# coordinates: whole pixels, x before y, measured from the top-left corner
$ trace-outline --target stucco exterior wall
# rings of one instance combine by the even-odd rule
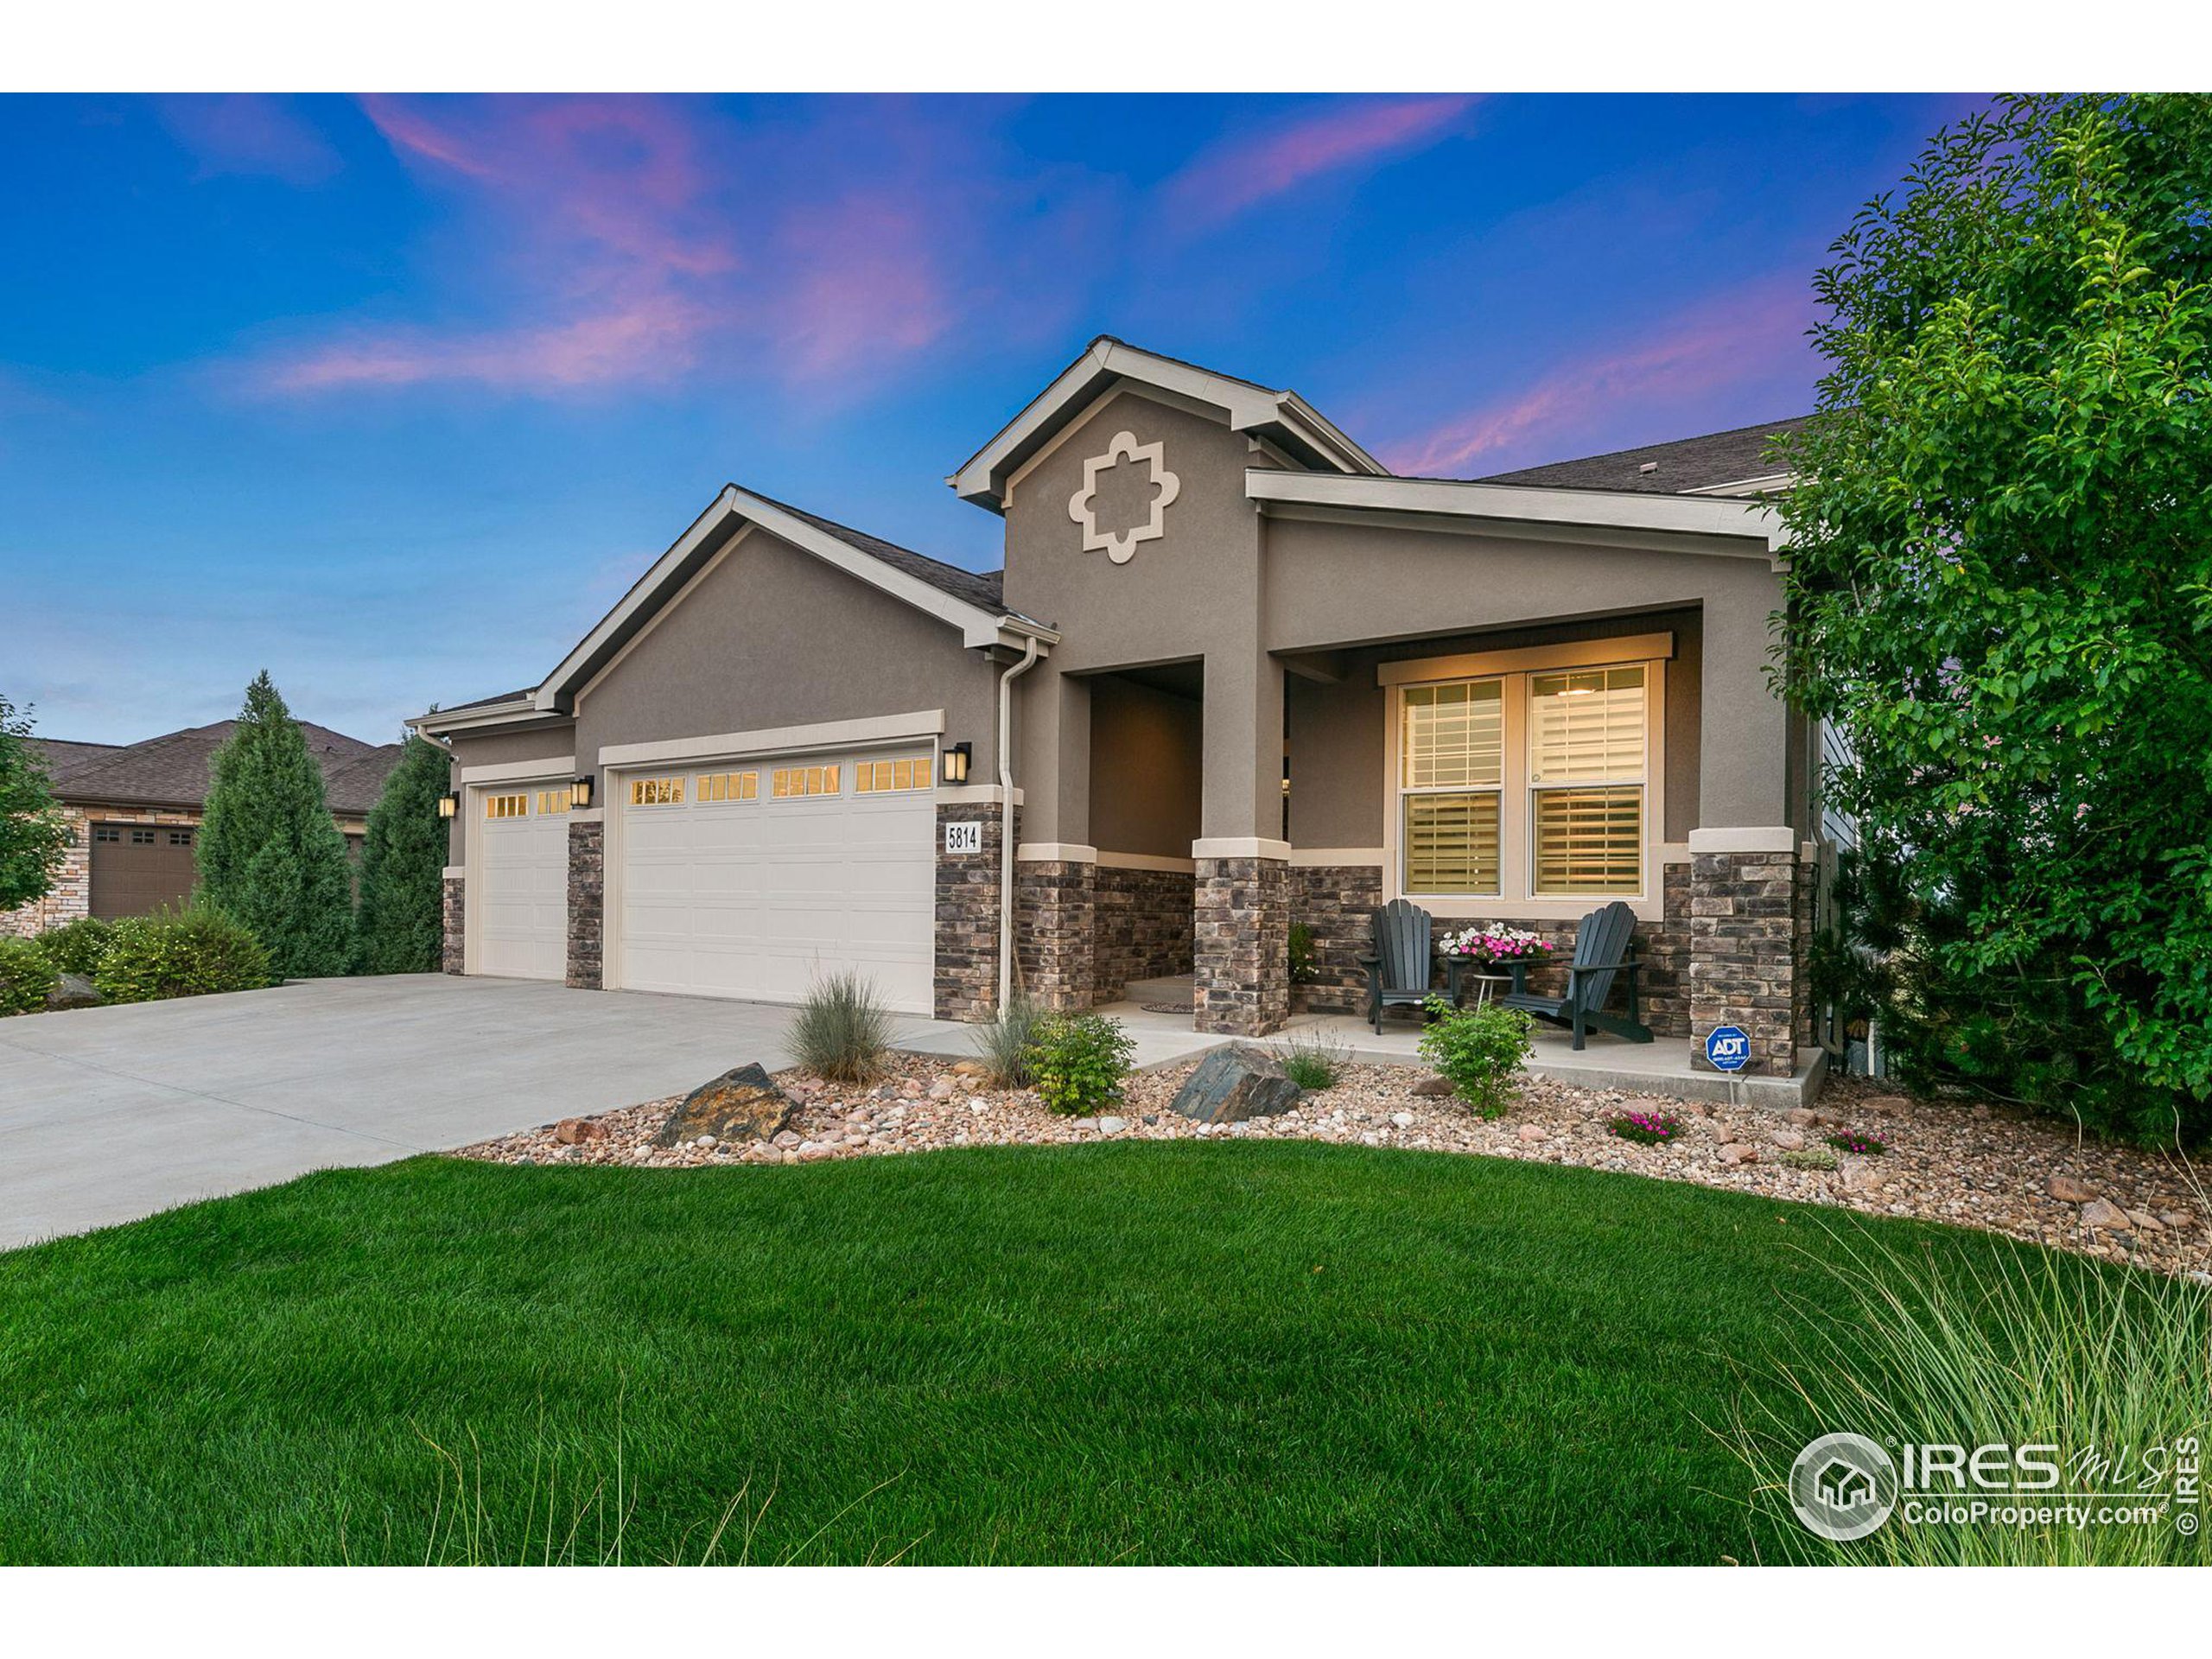
[[[591,767],[607,746],[733,733],[944,709],[946,741],[971,742],[975,778],[988,779],[995,767],[995,672],[980,653],[965,650],[956,629],[757,529],[744,536],[576,699],[575,741],[579,766]]]
[[[461,735],[450,740],[449,789],[460,791],[463,772],[469,767],[510,765],[575,755],[575,734],[573,722],[561,721],[539,724],[523,730],[500,730],[476,735]],[[457,868],[465,862],[466,813],[449,820],[448,864]],[[585,764],[578,756],[577,766]]]
[[[1198,701],[1107,675],[1090,683],[1091,739],[1091,842],[1102,851],[1186,858],[1199,833],[1202,787],[1202,708]]]

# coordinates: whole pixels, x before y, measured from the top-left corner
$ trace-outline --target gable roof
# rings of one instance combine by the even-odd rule
[[[1483,483],[1644,493],[1745,496],[1777,487],[1786,480],[1786,472],[1764,454],[1774,437],[1802,429],[1815,417],[1805,415],[1675,441],[1507,472],[1475,480]]]
[[[50,782],[57,783],[79,768],[117,753],[123,746],[58,739],[32,737],[27,740],[29,747],[43,759]]]
[[[128,746],[84,745],[60,740],[34,740],[46,748],[79,751],[65,772],[54,770],[54,795],[62,801],[195,809],[204,805],[214,753],[236,729],[235,720],[179,730]],[[334,812],[359,817],[373,805],[399,755],[398,744],[375,746],[310,721],[299,721],[302,734],[324,776],[327,801]]]
[[[1176,394],[1224,412],[1231,429],[1266,439],[1299,464],[1325,473],[1388,477],[1387,468],[1290,389],[1274,389],[1130,345],[1111,335],[1099,335],[1067,368],[945,480],[963,499],[1002,512],[1008,478],[1104,394],[1122,382],[1134,382]]]
[[[763,495],[757,499],[775,506],[856,550],[939,588],[951,596],[986,608],[1003,608],[1003,570],[976,574]]]

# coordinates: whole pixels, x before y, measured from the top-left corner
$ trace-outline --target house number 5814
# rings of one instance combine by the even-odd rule
[[[949,822],[944,827],[944,853],[950,855],[979,854],[982,849],[982,826],[978,822]]]

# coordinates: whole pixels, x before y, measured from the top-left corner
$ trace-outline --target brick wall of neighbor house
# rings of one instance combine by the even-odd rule
[[[1194,1007],[1197,1029],[1240,1035],[1262,1035],[1281,1028],[1289,1014],[1287,942],[1290,902],[1290,868],[1286,861],[1267,857],[1198,860],[1195,902]]]
[[[465,973],[465,885],[462,878],[450,875],[444,878],[442,887],[442,971],[452,976]]]
[[[973,1022],[989,1020],[995,1011],[999,964],[999,901],[1003,842],[1001,808],[985,802],[941,804],[937,807],[934,1014],[938,1019]],[[975,854],[950,855],[944,851],[947,825],[970,822],[981,824],[980,849]]]
[[[1808,1019],[1799,966],[1805,946],[1800,937],[1800,888],[1804,870],[1796,853],[1700,853],[1692,858],[1690,1005],[1693,1040],[1722,1025],[1743,1028],[1751,1042],[1747,1072],[1779,1076],[1793,1075],[1800,1030]],[[1701,1051],[1694,1049],[1693,1065],[1707,1067]]]
[[[1364,1014],[1367,976],[1359,962],[1372,952],[1371,913],[1382,903],[1381,868],[1374,866],[1294,867],[1291,871],[1291,921],[1306,923],[1314,932],[1315,982],[1294,992],[1294,1006],[1300,1011]],[[1640,919],[1636,935],[1638,955],[1644,963],[1639,991],[1640,1018],[1660,1037],[1688,1037],[1691,1029],[1688,982],[1691,870],[1687,862],[1662,867],[1662,918],[1658,923]],[[1564,994],[1564,963],[1571,957],[1579,922],[1556,918],[1505,918],[1510,925],[1537,934],[1552,945],[1555,961],[1529,976],[1530,989],[1547,995]],[[1438,937],[1468,924],[1439,916],[1434,924]],[[1616,990],[1610,1006],[1624,1009],[1624,998]],[[1440,992],[1446,982],[1440,964],[1433,982]]]
[[[1016,953],[1019,981],[1027,995],[1039,1006],[1056,1010],[1086,1012],[1094,1003],[1093,930],[1096,866],[1087,862],[1024,860],[1016,864]]]
[[[1136,869],[1098,865],[1094,887],[1094,947],[1093,996],[1099,1004],[1121,1000],[1131,981],[1191,974],[1193,962],[1195,876],[1188,872]]]
[[[604,823],[599,819],[572,817],[568,827],[568,857],[567,922],[565,984],[575,988],[596,989],[603,988]]]
[[[60,809],[73,836],[65,854],[64,862],[49,893],[42,899],[0,914],[0,935],[29,937],[90,913],[91,821],[83,810],[66,805]]]

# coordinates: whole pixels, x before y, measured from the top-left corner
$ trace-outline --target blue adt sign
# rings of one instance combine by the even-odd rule
[[[1748,1036],[1742,1029],[1732,1026],[1722,1026],[1709,1033],[1705,1041],[1705,1054],[1710,1064],[1718,1070],[1732,1072],[1743,1069],[1750,1058]]]

